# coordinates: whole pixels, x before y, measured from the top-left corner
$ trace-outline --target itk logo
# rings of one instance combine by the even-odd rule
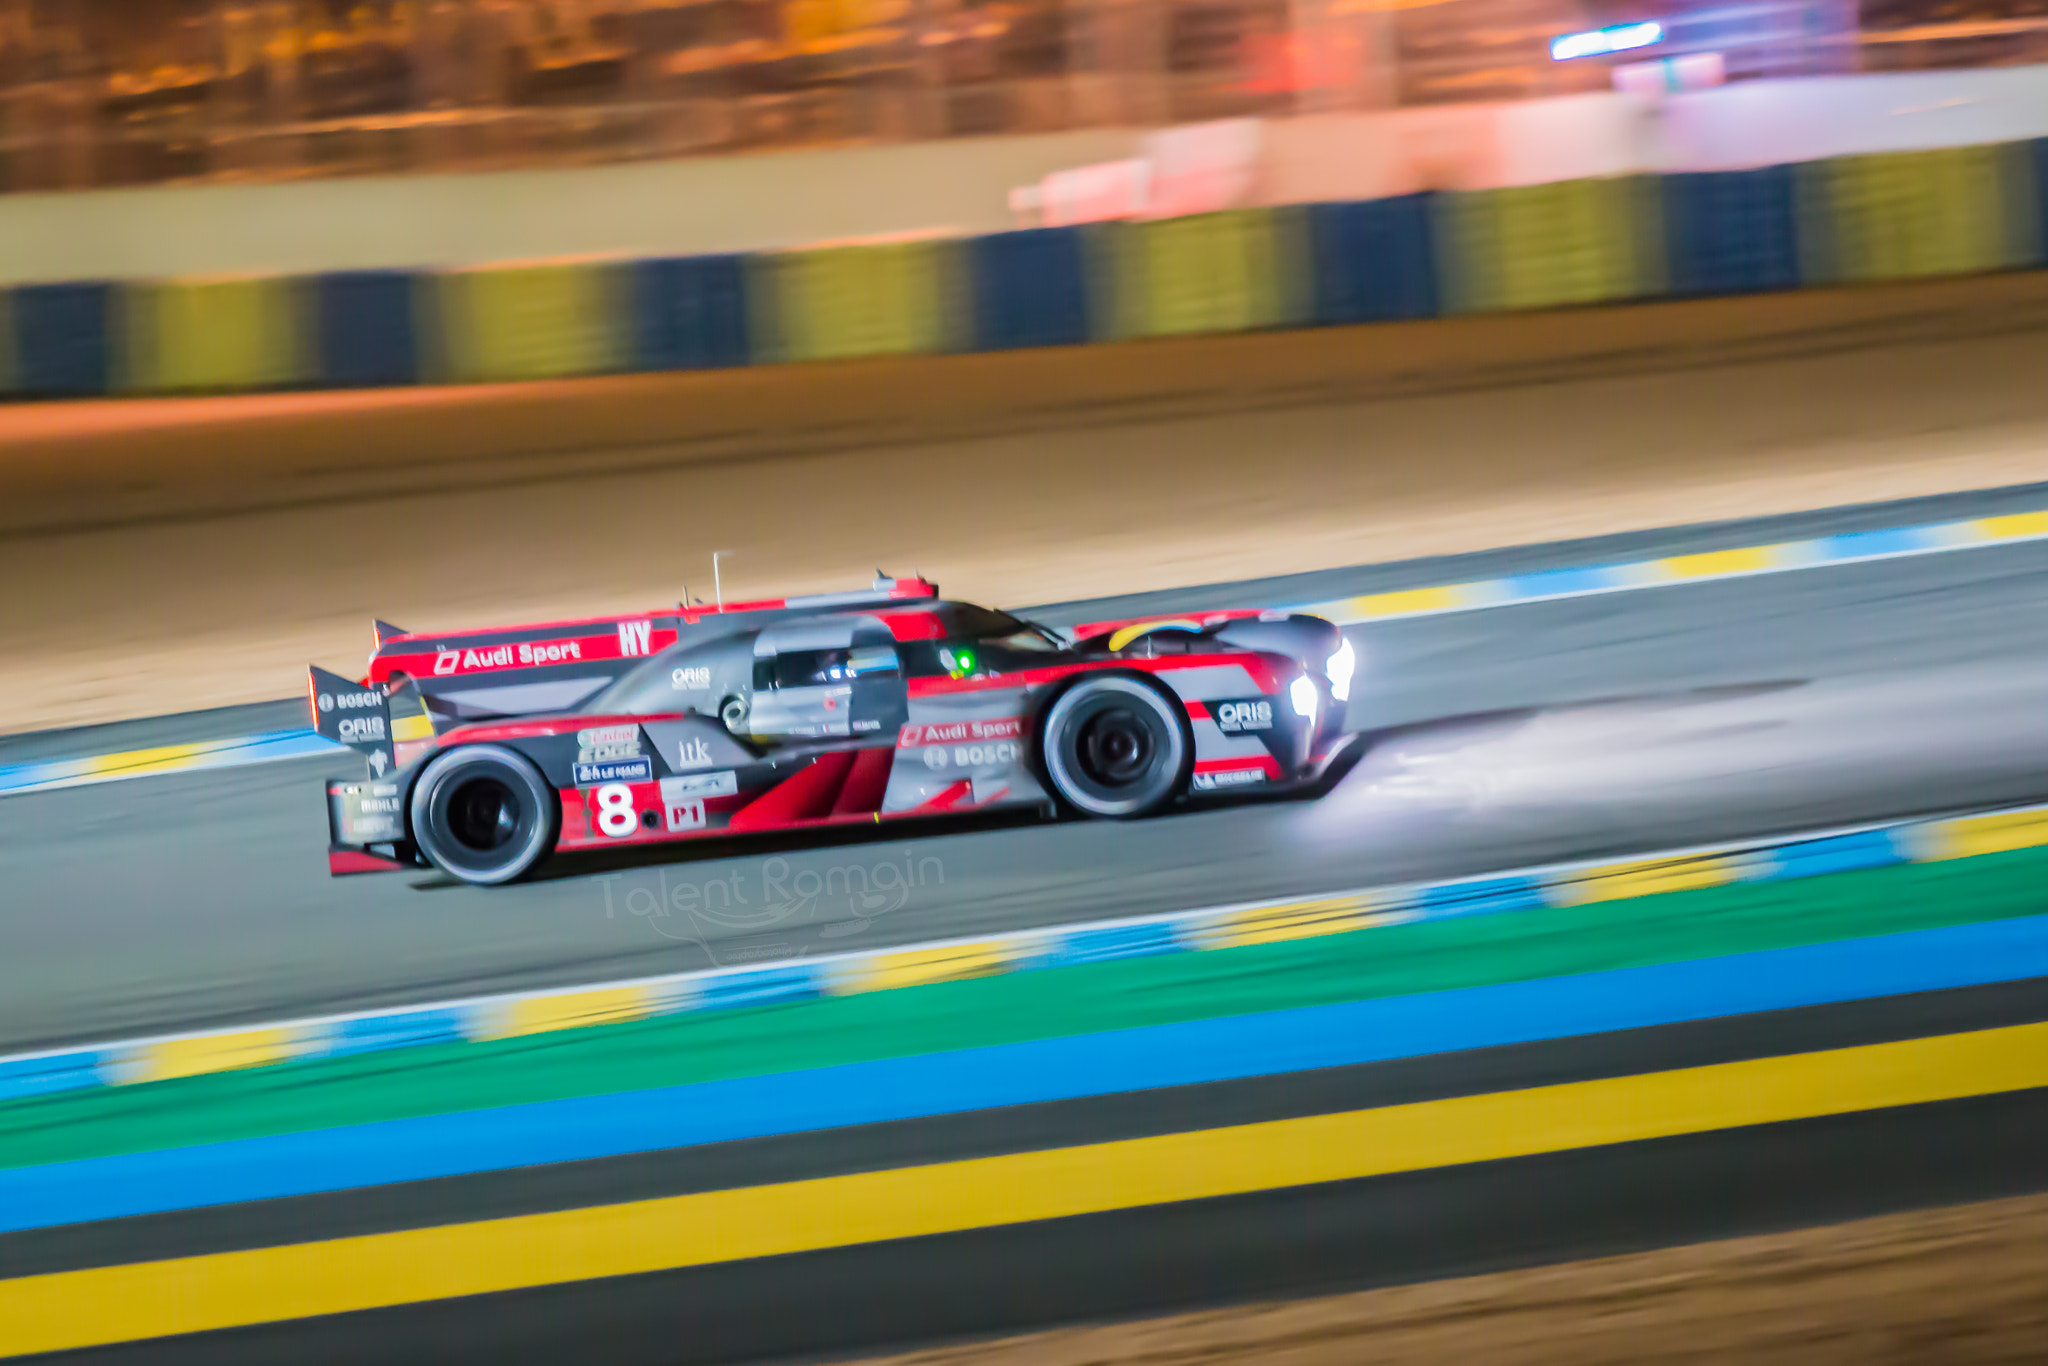
[[[709,767],[713,762],[713,758],[707,746],[701,738],[690,738],[679,743],[677,769],[696,769]]]

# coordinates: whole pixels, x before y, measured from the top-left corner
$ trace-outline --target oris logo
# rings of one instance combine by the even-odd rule
[[[344,717],[337,723],[336,732],[337,737],[343,744],[352,744],[369,741],[381,741],[387,738],[384,718],[380,716],[364,716],[360,717]]]
[[[1220,728],[1227,733],[1270,730],[1273,725],[1273,708],[1270,700],[1256,700],[1223,702],[1216,706],[1214,714]]]

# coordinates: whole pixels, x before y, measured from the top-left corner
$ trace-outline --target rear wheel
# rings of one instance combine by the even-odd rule
[[[416,784],[411,805],[412,836],[421,853],[437,868],[465,882],[488,885],[510,882],[530,871],[551,848],[555,829],[555,796],[530,762],[510,750],[488,745],[455,749],[434,759]]]
[[[1055,793],[1071,806],[1091,816],[1129,819],[1162,809],[1178,795],[1189,767],[1190,747],[1178,706],[1149,683],[1120,674],[1086,678],[1061,695],[1048,711],[1042,728],[1044,764]]]

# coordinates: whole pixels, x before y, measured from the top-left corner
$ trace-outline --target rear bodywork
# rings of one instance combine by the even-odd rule
[[[713,836],[1021,807],[1054,808],[1035,738],[1039,720],[1064,687],[1106,670],[1146,679],[1177,703],[1191,742],[1188,798],[1298,787],[1319,777],[1345,745],[1344,708],[1323,665],[1342,644],[1335,626],[1316,618],[1269,613],[1090,624],[1070,639],[988,635],[1000,614],[909,592],[900,597],[737,609],[650,628],[646,655],[600,655],[588,642],[615,643],[619,620],[604,619],[613,636],[502,632],[524,638],[470,646],[436,678],[456,683],[425,690],[413,669],[455,653],[455,648],[378,651],[369,683],[353,685],[350,707],[320,705],[343,680],[315,672],[315,719],[325,733],[365,752],[367,778],[327,784],[331,871],[345,873],[404,867],[419,861],[408,834],[408,801],[415,779],[438,752],[485,743],[523,755],[542,774],[558,805],[553,847],[558,853],[627,847]],[[586,705],[452,721],[454,713],[564,698],[575,688]],[[520,645],[576,642],[578,655],[534,664]],[[374,699],[383,703],[384,759],[378,758]],[[737,707],[746,718],[737,733],[720,711]],[[345,711],[359,719],[345,739],[335,719]]]

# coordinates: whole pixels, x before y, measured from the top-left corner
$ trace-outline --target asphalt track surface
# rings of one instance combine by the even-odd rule
[[[0,1047],[16,1049],[647,974],[1581,859],[2048,796],[2048,545],[2022,544],[1369,625],[1353,632],[1363,654],[1351,724],[1373,731],[1373,746],[1321,802],[1253,802],[1141,823],[940,827],[810,845],[710,845],[635,864],[565,863],[535,884],[484,892],[422,874],[327,879],[318,780],[355,771],[353,759],[296,761],[7,798],[0,805],[0,883],[8,912],[0,961]],[[2039,505],[2037,491],[1942,499],[1937,506],[1846,513],[1633,538],[1624,557]],[[1180,605],[1286,600],[1465,577],[1556,559],[1554,548],[1193,592]],[[242,712],[133,724],[125,743],[158,743],[253,719]],[[859,882],[886,863],[905,869],[903,893],[861,895]],[[804,897],[807,871],[826,889]]]

